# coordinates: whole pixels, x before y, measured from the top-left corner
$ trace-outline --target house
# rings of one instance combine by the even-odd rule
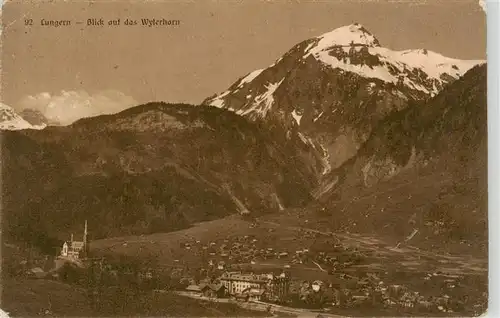
[[[66,242],[65,241],[62,247],[61,256],[73,258],[78,259],[80,256],[81,251],[83,250],[84,244],[82,241],[73,241],[73,237],[72,235],[71,240],[72,241]]]
[[[357,304],[361,304],[366,303],[369,299],[370,298],[366,295],[358,294],[354,294],[353,296],[352,294],[352,299],[353,303]]]
[[[415,307],[415,302],[410,299],[405,299],[401,301],[400,300],[400,305],[403,307],[407,308],[411,308]]]
[[[230,273],[224,273],[220,278],[221,283],[223,284],[230,295],[237,295],[242,293],[242,291],[251,288],[264,289],[268,281],[260,275],[248,274],[243,274],[239,272],[232,272]]]
[[[235,300],[242,301],[248,301],[249,299],[249,295],[247,294],[238,294],[234,296],[237,299]]]
[[[213,298],[222,298],[226,296],[226,289],[224,285],[222,284],[204,284],[199,286],[200,289],[203,296]]]
[[[323,285],[323,282],[319,280],[317,280],[312,283],[311,288],[312,288],[314,292],[319,292]]]
[[[193,294],[200,295],[201,297],[202,293],[200,286],[196,285],[190,285],[186,287],[186,291],[187,291]]]
[[[84,233],[82,241],[73,241],[73,234],[71,234],[71,238],[69,242],[68,241],[64,242],[62,248],[61,252],[61,256],[70,258],[74,259],[78,259],[81,257],[88,257],[89,246],[87,234],[87,221],[85,221]]]
[[[241,295],[243,291],[255,290],[259,290],[263,291],[259,297],[261,297],[265,294],[266,298],[273,301],[286,299],[289,291],[289,277],[283,273],[277,276],[273,274],[262,274],[258,275],[251,273],[244,274],[240,272],[225,272],[220,278],[221,283],[224,285],[229,295]]]
[[[138,273],[140,279],[147,280],[152,280],[153,278],[153,270],[151,269],[145,269],[147,270],[140,271],[139,274]]]
[[[43,271],[40,267],[37,267],[33,268],[27,272],[28,277],[33,278],[39,279],[41,278],[45,278],[47,275],[47,273]]]
[[[260,301],[264,299],[265,289],[249,288],[245,290],[240,294],[247,296],[246,297],[248,301]]]

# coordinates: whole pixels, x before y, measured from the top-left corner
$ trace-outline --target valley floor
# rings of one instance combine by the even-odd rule
[[[179,271],[188,277],[193,271],[210,268],[209,262],[217,263],[224,260],[227,269],[262,272],[287,269],[293,278],[292,289],[298,290],[300,284],[305,281],[320,280],[331,283],[338,288],[345,288],[357,292],[356,282],[364,280],[369,275],[376,275],[379,284],[392,285],[401,285],[426,299],[436,299],[443,296],[462,302],[465,296],[467,300],[464,308],[457,312],[464,315],[473,315],[486,310],[487,276],[487,259],[472,249],[470,254],[452,254],[429,250],[404,243],[398,244],[381,239],[355,233],[327,231],[306,220],[304,216],[298,217],[292,213],[279,216],[272,215],[251,221],[245,220],[238,216],[231,216],[223,219],[197,224],[188,229],[175,232],[140,236],[113,238],[92,242],[92,249],[97,253],[110,254],[121,254],[155,259],[158,266],[169,271]],[[356,316],[360,313],[355,308],[336,311],[349,316]],[[400,315],[397,310],[389,311],[385,315]],[[335,314],[336,310],[332,309],[331,313]]]

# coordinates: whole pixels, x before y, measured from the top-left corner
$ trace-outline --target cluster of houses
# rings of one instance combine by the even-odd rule
[[[347,289],[318,280],[310,282],[304,281],[297,291],[300,301],[307,302],[310,297],[316,294],[329,295],[327,302],[322,304],[327,307],[342,307],[347,308],[355,306],[398,307],[412,311],[416,309],[428,312],[453,312],[454,305],[450,302],[450,297],[446,295],[427,298],[401,285],[387,285],[374,274],[369,274],[368,276],[358,280],[355,287]],[[189,285],[185,290],[193,295],[202,296],[210,298],[231,298],[242,301],[286,302],[291,294],[290,283],[290,276],[284,272],[280,275],[268,274],[260,274],[236,272],[226,272],[213,282],[204,282],[197,285]],[[347,276],[342,278],[347,280],[356,278]]]
[[[190,243],[183,243],[183,249],[206,260],[206,264],[211,267],[214,266],[221,270],[226,270],[226,263],[238,264],[247,263],[254,263],[259,259],[284,259],[290,256],[288,250],[276,250],[271,247],[264,248],[259,246],[260,240],[253,236],[246,235],[242,236],[224,239],[216,242],[209,242],[205,245],[198,241]]]
[[[284,301],[288,297],[290,282],[290,278],[289,274],[282,272],[279,276],[271,273],[265,274],[260,274],[236,272],[225,272],[217,279],[215,283],[202,283],[198,285],[191,285],[186,288],[187,291],[201,296],[221,298],[231,297],[239,300],[250,301]]]
[[[308,231],[302,231],[299,237],[289,238],[295,241],[288,244],[282,244],[288,247],[280,249],[267,246],[265,239],[251,235],[229,237],[215,241],[203,243],[199,240],[181,243],[181,247],[186,252],[195,256],[199,257],[206,266],[219,270],[236,270],[238,269],[227,265],[230,264],[255,264],[263,260],[280,260],[286,262],[285,267],[288,268],[290,264],[306,264],[314,261],[318,263],[327,265],[335,269],[339,269],[357,263],[362,257],[359,252],[354,251],[350,248],[336,242],[329,242],[328,247],[329,251],[334,252],[335,256],[329,255],[323,252],[310,251],[307,242],[304,247],[299,241],[306,240],[316,240],[319,234]]]
[[[348,289],[337,287],[319,280],[309,282],[303,281],[298,291],[300,301],[307,302],[309,297],[316,294],[329,295],[327,302],[322,304],[327,307],[342,307],[346,308],[355,306],[398,307],[411,311],[416,310],[431,312],[452,312],[456,304],[452,303],[450,297],[446,294],[439,297],[424,297],[417,292],[414,292],[402,285],[387,285],[373,274],[357,281],[357,287]],[[268,274],[259,274],[236,272],[226,272],[214,282],[208,282],[195,285],[189,285],[185,290],[193,295],[202,296],[210,298],[231,298],[242,301],[284,302],[288,300],[290,295],[290,277],[285,272],[280,275]],[[355,277],[343,277],[347,280]]]
[[[299,299],[305,302],[311,294],[322,293],[325,295],[329,294],[328,303],[322,304],[328,307],[342,307],[346,308],[365,305],[383,308],[398,307],[410,311],[416,310],[422,312],[453,312],[460,306],[466,305],[456,301],[452,301],[451,297],[444,292],[443,295],[434,297],[425,297],[418,292],[413,291],[406,286],[394,284],[385,284],[376,274],[368,274],[364,278],[358,279],[354,286],[347,288],[334,284],[328,284],[318,280],[311,283],[305,281],[298,287]],[[358,278],[343,274],[342,280],[349,280],[353,281]],[[454,283],[451,283],[446,286],[447,289],[454,289]]]
[[[276,249],[272,247],[263,247],[259,239],[253,236],[246,235],[209,243],[204,245],[199,241],[191,243],[183,243],[183,248],[190,253],[197,255],[203,259],[209,267],[221,270],[229,270],[226,264],[255,264],[260,260],[283,260],[290,264],[306,264],[313,261],[330,266],[337,269],[354,264],[362,258],[361,254],[341,244],[333,244],[328,246],[338,256],[332,256],[322,252],[311,252],[308,247],[299,248],[295,250],[287,249]],[[311,233],[304,231],[303,238],[314,238],[318,233]]]

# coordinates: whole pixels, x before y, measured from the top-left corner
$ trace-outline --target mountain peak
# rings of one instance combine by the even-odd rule
[[[318,37],[319,41],[317,46],[323,49],[333,46],[338,45],[343,46],[347,46],[352,44],[359,45],[364,45],[374,47],[379,47],[380,44],[377,38],[371,33],[362,25],[358,23],[353,24],[337,28],[329,32],[323,34]]]
[[[325,103],[327,95],[333,99],[329,102],[341,103],[346,98],[337,94],[343,90],[337,87],[350,84],[345,82],[345,74],[355,74],[361,86],[368,87],[366,94],[379,93],[380,88],[372,91],[373,87],[389,84],[384,90],[387,95],[395,95],[402,100],[413,99],[422,100],[433,96],[440,92],[444,87],[457,79],[474,66],[484,61],[463,60],[447,57],[427,49],[412,49],[397,51],[382,47],[377,38],[362,25],[358,23],[353,23],[301,42],[295,46],[268,68],[257,70],[240,79],[224,92],[207,98],[203,104],[229,109],[243,115],[264,117],[274,105],[278,105],[278,117],[282,116],[280,112],[285,105],[291,115],[296,107],[290,107],[290,102],[307,105],[319,111],[311,116],[320,116],[318,105]],[[302,92],[308,99],[292,98],[287,97],[292,89],[299,98]],[[315,90],[320,98],[313,103],[311,97],[311,90]],[[303,90],[295,84],[300,80],[309,85]],[[308,115],[300,122],[307,122]],[[323,78],[322,82],[317,78]]]
[[[10,130],[33,129],[41,129],[45,128],[45,125],[39,126],[34,126],[25,120],[18,114],[17,114],[13,108],[5,104],[0,103],[0,130]]]

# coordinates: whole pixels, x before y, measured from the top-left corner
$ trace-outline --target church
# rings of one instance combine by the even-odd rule
[[[61,252],[61,256],[76,259],[84,258],[88,256],[89,251],[88,234],[87,224],[87,220],[85,220],[85,224],[83,237],[83,241],[73,241],[73,234],[71,234],[71,238],[69,242],[67,241],[63,244]]]

